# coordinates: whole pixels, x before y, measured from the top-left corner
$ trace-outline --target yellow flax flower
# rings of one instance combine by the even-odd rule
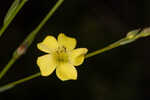
[[[43,41],[37,44],[38,49],[39,49],[44,52],[47,53],[46,55],[38,57],[37,61],[37,65],[39,66],[41,73],[42,76],[49,76],[56,68],[56,73],[57,77],[63,81],[68,80],[76,80],[77,78],[77,71],[75,67],[73,66],[78,66],[82,64],[84,60],[84,57],[88,50],[85,48],[80,48],[74,49],[77,43],[75,38],[69,37],[62,33],[61,32],[58,36],[57,40],[56,41],[55,37],[51,36],[50,35],[46,37]]]

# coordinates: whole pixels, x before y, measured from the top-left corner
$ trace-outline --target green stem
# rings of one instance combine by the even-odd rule
[[[63,2],[65,0],[58,0],[54,6],[48,13],[45,17],[40,23],[29,35],[24,41],[24,42],[28,42],[28,44],[26,45],[30,46],[32,42],[34,39],[34,38],[39,31],[45,24],[52,16],[54,13]]]
[[[23,78],[17,81],[15,81],[11,83],[9,83],[5,85],[0,87],[0,92],[6,91],[7,90],[13,87],[18,84],[20,84],[24,82],[35,78],[40,76],[41,75],[40,72],[35,74],[34,74],[30,76]]]
[[[6,85],[16,85],[24,82],[32,79],[40,76],[41,75],[40,72],[32,75],[19,80],[8,84]]]
[[[4,32],[12,21],[14,19],[17,14],[21,9],[27,1],[28,0],[22,0],[22,1],[19,5],[14,13],[11,14],[13,15],[11,15],[9,20],[4,24],[0,31],[0,38],[2,36]]]
[[[58,0],[54,6],[53,7],[44,18],[40,23],[27,37],[20,45],[15,51],[14,50],[13,56],[11,60],[9,62],[0,73],[0,80],[2,78],[11,67],[14,63],[20,56],[24,54],[33,41],[36,35],[39,31],[51,17],[58,8],[62,3],[64,0]]]
[[[8,63],[5,67],[1,72],[0,75],[0,79],[4,76],[7,71],[14,63],[17,59],[16,57],[13,57]]]
[[[102,53],[112,49],[120,46],[120,42],[116,42],[114,43],[109,45],[101,49],[95,51],[86,55],[85,58],[88,58]]]

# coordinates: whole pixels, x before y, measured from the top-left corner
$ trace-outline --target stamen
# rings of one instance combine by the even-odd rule
[[[58,63],[63,62],[68,62],[69,60],[68,53],[67,55],[66,48],[64,46],[60,46],[60,48],[59,46],[57,50],[54,54],[55,58],[58,62]]]

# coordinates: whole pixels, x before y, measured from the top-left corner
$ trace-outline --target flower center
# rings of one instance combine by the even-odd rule
[[[54,57],[58,63],[62,63],[70,61],[69,60],[68,53],[67,55],[66,48],[64,47],[60,47],[53,53]]]

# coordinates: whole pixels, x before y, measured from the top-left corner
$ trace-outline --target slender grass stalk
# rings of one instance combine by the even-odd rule
[[[6,23],[5,22],[0,31],[0,37],[1,37],[7,28],[15,17],[21,9],[25,4],[27,1],[28,0],[21,0],[21,2],[16,9],[10,16]]]
[[[11,67],[18,58],[23,55],[34,40],[35,37],[39,31],[51,17],[58,8],[63,2],[65,0],[58,0],[54,6],[53,7],[44,18],[40,23],[27,37],[20,45],[15,51],[14,50],[13,56],[8,63],[0,73],[0,79],[2,79],[2,78]]]

